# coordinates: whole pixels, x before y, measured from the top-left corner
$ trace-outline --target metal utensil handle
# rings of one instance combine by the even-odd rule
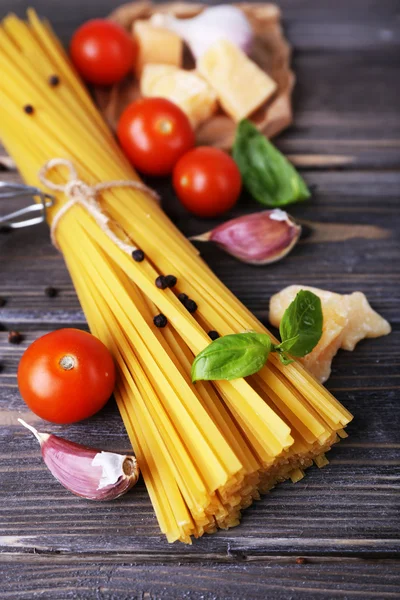
[[[40,201],[8,214],[4,216],[0,216],[0,227],[8,229],[16,229],[35,225],[41,223],[46,220],[46,210],[53,205],[55,199],[52,195],[45,193],[38,188],[21,184],[14,183],[0,182],[0,200],[26,196],[35,197],[39,197]],[[30,218],[20,219],[18,218],[32,213],[39,213],[38,215]]]

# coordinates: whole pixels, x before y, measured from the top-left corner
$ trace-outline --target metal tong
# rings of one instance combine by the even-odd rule
[[[35,202],[23,208],[4,216],[0,216],[0,229],[4,229],[9,230],[21,228],[38,224],[46,220],[46,210],[53,205],[55,200],[54,196],[45,193],[38,188],[21,184],[0,182],[0,200],[21,197],[39,198],[39,202]],[[35,216],[30,217],[31,213],[36,213]]]

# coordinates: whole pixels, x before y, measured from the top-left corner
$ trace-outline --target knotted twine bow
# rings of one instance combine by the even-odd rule
[[[77,172],[73,164],[70,160],[61,158],[55,158],[46,162],[39,172],[38,176],[41,183],[50,189],[64,192],[68,200],[57,212],[54,217],[51,225],[50,232],[51,240],[54,246],[59,249],[56,237],[57,228],[62,217],[76,204],[80,204],[94,219],[104,233],[122,250],[128,254],[130,254],[137,249],[131,242],[124,241],[114,233],[110,227],[110,223],[116,224],[102,209],[97,199],[98,195],[101,191],[111,189],[115,187],[126,187],[139,190],[147,194],[156,201],[160,200],[158,194],[153,190],[141,182],[132,180],[118,180],[100,183],[90,186],[78,178]],[[47,178],[47,174],[54,168],[59,166],[65,166],[69,172],[69,176],[68,181],[64,184],[56,184]]]

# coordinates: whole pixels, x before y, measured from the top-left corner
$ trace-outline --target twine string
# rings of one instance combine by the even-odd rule
[[[53,158],[45,163],[39,172],[38,177],[42,184],[52,190],[64,192],[68,200],[56,213],[51,224],[50,231],[51,240],[54,246],[59,249],[56,236],[58,226],[63,216],[76,204],[80,204],[94,219],[104,233],[125,253],[130,254],[137,249],[120,226],[104,212],[98,200],[99,192],[117,187],[126,187],[144,192],[154,200],[159,201],[159,197],[157,193],[140,181],[128,180],[118,180],[98,183],[92,186],[79,179],[75,166],[70,160],[61,158]],[[63,184],[54,183],[47,176],[51,170],[62,165],[68,169],[68,181]],[[111,223],[120,229],[129,241],[122,240],[110,227]]]

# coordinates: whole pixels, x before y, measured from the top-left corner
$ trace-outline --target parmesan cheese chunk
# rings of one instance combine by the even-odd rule
[[[144,67],[140,83],[141,92],[143,96],[158,97],[163,97],[173,102],[177,105],[186,113],[194,128],[209,118],[216,111],[217,105],[217,101],[216,94],[205,80],[193,71],[188,71],[167,65],[153,64],[149,64]]]
[[[136,71],[139,76],[144,66],[150,63],[159,63],[173,65],[177,67],[181,66],[182,61],[183,43],[182,39],[175,33],[166,29],[152,26],[148,21],[140,20],[135,20],[133,26],[133,35],[138,44],[138,54],[136,66]]]
[[[307,286],[292,285],[282,290],[271,298],[269,319],[272,325],[278,327],[286,309],[300,290],[309,290],[318,296],[321,300],[323,315],[323,331],[321,339],[312,352],[299,360],[319,381],[324,382],[329,378],[331,370],[331,363],[339,348],[352,351],[361,339],[379,337],[390,333],[391,328],[388,322],[372,309],[363,293],[357,292],[347,295],[343,295]]]
[[[250,115],[272,96],[277,87],[276,83],[240,49],[228,40],[220,40],[201,56],[197,64],[198,70],[216,91],[220,103],[225,112],[237,122]]]

